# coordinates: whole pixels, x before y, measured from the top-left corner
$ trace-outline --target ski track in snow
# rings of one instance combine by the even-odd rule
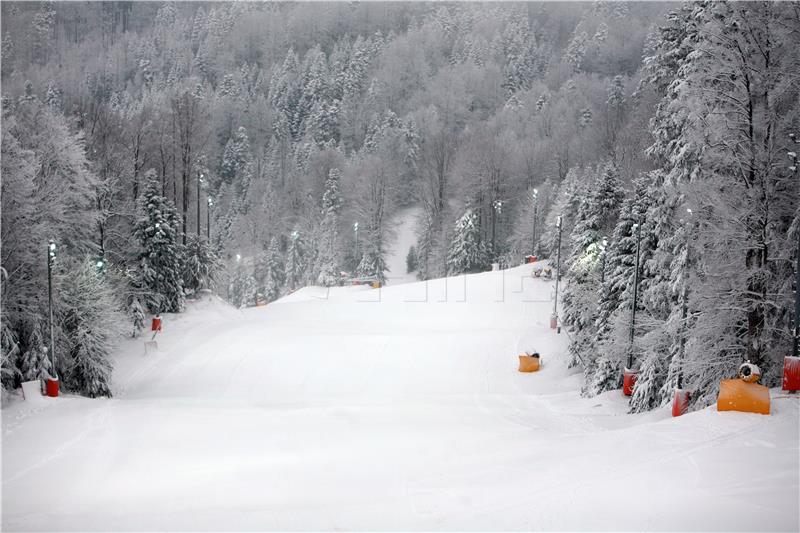
[[[626,415],[627,403],[618,390],[588,399],[579,397],[580,373],[566,367],[566,338],[549,329],[552,283],[530,279],[530,265],[508,270],[414,284],[389,283],[385,290],[356,287],[303,289],[269,306],[238,311],[212,298],[192,303],[188,313],[166,317],[158,352],[143,355],[142,339],[126,341],[115,354],[115,398],[91,400],[67,394],[33,409],[18,400],[3,409],[3,530],[386,530],[564,530],[798,530],[800,399],[773,394],[773,416],[718,412],[712,407],[672,419],[668,407],[640,415]],[[543,355],[542,371],[532,374],[517,373],[517,354],[534,348]],[[414,210],[401,213],[397,242],[407,237]]]

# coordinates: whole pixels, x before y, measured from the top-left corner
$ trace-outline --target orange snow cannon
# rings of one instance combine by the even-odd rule
[[[718,411],[739,411],[770,415],[770,396],[768,387],[756,383],[760,377],[760,371],[756,365],[747,362],[739,367],[739,377],[734,379],[725,379],[721,380],[717,405]]]
[[[532,372],[536,372],[540,370],[540,357],[538,353],[531,354],[519,355],[519,372],[529,373]]]

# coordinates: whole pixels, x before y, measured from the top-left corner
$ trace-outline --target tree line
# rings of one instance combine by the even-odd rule
[[[562,216],[566,286],[563,316],[575,361],[585,370],[587,395],[616,387],[624,359],[632,352],[641,370],[634,410],[656,407],[680,374],[709,395],[729,362],[745,356],[764,365],[768,381],[776,379],[774,364],[789,336],[792,232],[797,230],[797,183],[785,164],[786,134],[796,126],[796,6],[698,3],[675,5],[598,2],[584,4],[270,3],[6,3],[2,4],[3,160],[3,385],[8,388],[41,371],[42,357],[46,293],[44,248],[50,237],[60,244],[56,286],[59,307],[79,271],[106,296],[72,304],[81,318],[102,304],[107,320],[90,323],[92,334],[109,340],[87,350],[95,361],[105,361],[117,327],[136,335],[147,313],[182,311],[186,297],[209,287],[241,307],[311,284],[334,285],[348,275],[384,280],[394,212],[408,205],[422,206],[412,264],[420,280],[486,269],[493,261],[512,266],[528,253],[547,256],[554,251],[556,217]],[[107,394],[110,366],[100,364],[103,386],[87,389],[80,341],[69,330],[66,307],[57,313],[59,375],[76,377],[65,384],[90,394]],[[624,330],[633,269],[634,223],[642,237],[640,318],[632,346]]]

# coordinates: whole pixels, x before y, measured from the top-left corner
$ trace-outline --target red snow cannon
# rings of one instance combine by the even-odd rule
[[[56,376],[56,378],[47,377],[45,381],[45,392],[48,397],[58,397],[59,393],[59,380]]]
[[[793,357],[785,357],[784,362],[783,373],[782,390],[793,392],[800,390],[800,357]]]
[[[688,411],[689,402],[690,398],[690,391],[681,389],[676,389],[672,405],[672,416],[676,417],[680,416],[684,414]]]
[[[634,388],[638,374],[638,371],[632,370],[625,368],[623,374],[623,392],[625,396],[632,396]]]
[[[160,316],[156,316],[152,318],[151,331],[156,332],[160,332],[162,328],[162,320]]]
[[[535,263],[537,260],[537,256],[533,255],[526,255],[525,258],[525,262],[528,264]]]
[[[550,329],[557,329],[558,325],[558,317],[555,315],[551,315],[550,320]]]

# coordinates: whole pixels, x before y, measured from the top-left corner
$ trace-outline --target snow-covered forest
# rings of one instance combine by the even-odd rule
[[[416,242],[407,262],[420,281],[520,264],[528,253],[555,261],[560,241],[562,295],[559,314],[573,363],[583,371],[585,396],[620,388],[625,365],[640,370],[629,410],[646,412],[671,400],[676,384],[692,389],[695,408],[713,403],[719,382],[745,359],[760,365],[767,386],[779,384],[782,360],[792,348],[794,267],[800,224],[800,177],[795,156],[800,129],[800,6],[797,2],[585,3],[176,3],[120,2],[2,2],[2,384],[5,391],[53,371],[67,390],[93,397],[111,395],[111,351],[119,338],[141,335],[150,314],[182,312],[187,299],[210,289],[239,308],[271,301],[308,285],[335,286],[352,277],[385,282],[387,253],[395,239],[393,218],[402,208],[417,207]],[[47,276],[51,239],[55,247],[53,269],[56,369],[50,369]]]

